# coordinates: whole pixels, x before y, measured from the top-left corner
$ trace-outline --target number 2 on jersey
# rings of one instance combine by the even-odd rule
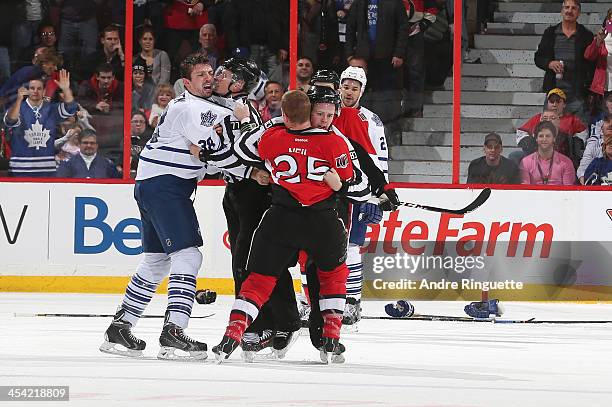
[[[302,182],[301,176],[298,172],[298,162],[292,155],[284,154],[276,157],[274,160],[275,167],[280,167],[282,163],[287,163],[288,168],[285,170],[276,170],[274,176],[278,179],[288,183],[298,183]],[[306,178],[312,181],[316,181],[320,182],[323,181],[324,174],[331,168],[326,161],[309,156],[307,163],[307,174]]]

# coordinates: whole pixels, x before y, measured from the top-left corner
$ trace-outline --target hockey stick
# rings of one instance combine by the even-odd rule
[[[60,313],[13,313],[12,315],[15,317],[63,317],[90,318],[111,318],[115,316],[114,314],[82,314]],[[211,317],[215,315],[215,313],[211,313],[211,314],[199,316],[191,316],[191,319],[202,319]],[[165,315],[143,315],[139,318],[165,318]]]
[[[433,315],[415,314],[411,317],[400,318],[388,316],[381,316],[377,317],[371,316],[362,316],[362,319],[369,320],[398,320],[431,321],[454,322],[484,322],[506,324],[518,323],[529,324],[605,324],[612,323],[612,320],[537,320],[533,318],[521,320],[493,318],[479,319],[468,317],[445,316],[441,315]]]
[[[413,203],[406,202],[401,205],[405,206],[418,209],[422,209],[435,212],[439,212],[462,215],[473,211],[482,205],[488,199],[491,194],[491,189],[485,187],[480,193],[475,200],[465,207],[461,209],[453,209],[443,208]]]

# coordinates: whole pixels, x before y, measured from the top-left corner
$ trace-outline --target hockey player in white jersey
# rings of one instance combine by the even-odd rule
[[[359,104],[367,83],[367,78],[364,70],[359,67],[349,67],[341,73],[339,89],[343,107],[340,115],[334,122],[334,126],[346,134],[354,144],[360,146],[369,156],[378,169],[377,173],[385,175],[383,180],[380,176],[370,177],[372,189],[376,196],[384,196],[390,200],[390,207],[385,209],[395,210],[399,201],[395,192],[385,187],[388,182],[388,152],[383,123],[377,115]],[[363,265],[360,251],[360,247],[364,244],[367,225],[360,216],[367,208],[363,205],[358,209],[353,210],[347,257],[347,265],[350,271],[347,281],[347,301],[343,321],[344,325],[353,325],[361,319],[361,309],[360,302],[361,298]],[[369,176],[373,171],[368,171]]]
[[[144,341],[135,337],[131,332],[162,280],[169,275],[168,292],[168,302],[164,324],[159,340],[161,348],[157,357],[163,359],[205,359],[207,347],[205,343],[194,340],[183,333],[189,321],[196,289],[196,277],[202,261],[202,256],[198,248],[203,244],[197,218],[190,198],[196,188],[198,178],[205,172],[210,162],[221,168],[243,168],[232,153],[226,134],[217,131],[215,127],[227,114],[228,109],[210,102],[206,98],[212,95],[213,70],[207,59],[202,54],[192,54],[180,65],[186,92],[171,101],[167,109],[161,117],[154,134],[141,153],[137,172],[134,195],[138,205],[142,222],[141,234],[144,256],[128,285],[121,305],[105,334],[105,340],[99,349],[104,352],[129,356],[140,356],[146,345]],[[192,143],[198,144],[209,160],[202,162],[190,154],[189,147]]]

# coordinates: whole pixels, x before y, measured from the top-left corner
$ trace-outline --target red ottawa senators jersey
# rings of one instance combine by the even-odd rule
[[[323,180],[324,175],[331,167],[336,170],[343,181],[353,179],[353,169],[348,146],[343,139],[332,132],[320,129],[290,130],[283,126],[275,126],[265,131],[258,144],[258,152],[271,174],[272,182],[284,188],[303,206],[309,206],[329,198],[334,192]]]

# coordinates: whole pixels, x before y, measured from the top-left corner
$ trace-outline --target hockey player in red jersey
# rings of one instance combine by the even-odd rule
[[[394,190],[388,187],[387,150],[383,124],[377,115],[365,108],[359,106],[359,100],[363,94],[367,82],[365,71],[358,67],[348,67],[339,78],[333,71],[316,71],[310,83],[319,87],[324,86],[340,91],[343,106],[339,115],[334,118],[332,128],[335,132],[346,136],[354,147],[361,169],[366,174],[372,193],[381,199],[380,208],[387,211],[393,211],[401,204]],[[364,242],[367,225],[375,222],[378,216],[376,207],[370,202],[348,208],[349,213],[346,222],[350,227],[347,263],[350,272],[347,282],[347,301],[342,324],[352,325],[359,321],[361,316],[362,263],[360,249]],[[306,279],[306,270],[308,266],[301,261],[302,280],[304,291],[308,292],[308,283]],[[308,314],[308,308],[306,304],[301,314]],[[311,338],[316,328],[311,326]]]
[[[312,128],[310,122],[310,103],[306,95],[299,91],[289,91],[282,97],[283,124],[273,125],[265,131],[258,142],[257,153],[271,173],[272,185],[272,206],[265,214],[254,235],[247,266],[249,273],[234,304],[226,330],[221,343],[213,348],[219,362],[229,356],[239,344],[245,330],[257,316],[263,304],[267,302],[275,286],[279,276],[287,265],[295,263],[299,250],[303,249],[314,259],[318,267],[317,274],[321,285],[319,303],[323,319],[322,338],[319,346],[322,362],[343,362],[339,346],[341,319],[345,303],[347,268],[345,263],[346,251],[346,233],[343,223],[337,216],[334,190],[323,180],[328,171],[336,172],[342,183],[333,189],[341,189],[354,175],[348,146],[342,138],[329,131]]]

